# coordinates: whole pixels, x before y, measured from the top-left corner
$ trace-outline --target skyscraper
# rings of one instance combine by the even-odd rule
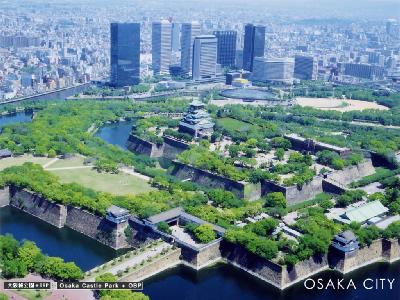
[[[282,58],[273,59],[262,57],[256,57],[254,60],[254,67],[252,75],[252,80],[255,81],[266,82],[274,84],[293,84],[294,64],[294,59]]]
[[[119,87],[138,84],[140,80],[140,23],[110,23],[111,39],[111,72],[110,81],[111,85]]]
[[[217,50],[217,38],[213,35],[201,35],[196,37],[194,41],[193,52],[193,80],[200,80],[206,78],[211,78],[216,77]]]
[[[172,30],[171,47],[172,51],[179,51],[180,49],[180,39],[181,25],[178,23],[173,23],[172,26]]]
[[[316,80],[317,78],[318,67],[318,63],[315,57],[311,56],[297,55],[295,56],[294,77],[301,80]]]
[[[167,74],[169,71],[169,67],[171,59],[171,44],[172,26],[170,22],[166,20],[163,20],[158,22],[153,22],[152,27],[152,65],[154,74]]]
[[[181,68],[184,73],[190,73],[191,71],[192,64],[193,46],[194,38],[199,35],[201,31],[200,24],[197,22],[193,22],[189,23],[183,23],[181,30]]]
[[[218,43],[217,46],[217,63],[221,64],[222,67],[235,67],[236,44],[237,36],[237,31],[214,31],[213,33],[217,38]]]
[[[255,57],[263,57],[265,48],[265,26],[255,26],[252,24],[246,24],[245,27],[244,48],[243,51],[243,69],[250,71],[254,70],[253,69],[253,62]]]

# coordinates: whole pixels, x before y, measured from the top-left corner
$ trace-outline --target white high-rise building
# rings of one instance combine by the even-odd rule
[[[262,57],[255,57],[254,60],[252,79],[253,81],[257,81],[282,84],[281,83],[289,84],[293,84],[294,68],[294,60],[289,58],[278,58],[274,59]]]
[[[200,35],[201,31],[200,24],[196,21],[189,23],[183,23],[181,29],[181,68],[184,73],[190,73],[192,66],[193,44],[194,40],[196,36]]]
[[[199,80],[207,78],[212,78],[216,77],[217,51],[217,44],[218,42],[216,36],[212,35],[201,35],[196,37],[194,41],[193,52],[193,69],[192,71],[194,80]]]
[[[161,20],[163,21],[153,22],[152,27],[152,65],[154,74],[165,74],[169,73],[169,66],[171,62],[171,40],[172,26],[170,22],[166,20]]]

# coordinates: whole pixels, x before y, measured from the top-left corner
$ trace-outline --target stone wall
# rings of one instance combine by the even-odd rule
[[[0,207],[2,207],[6,206],[10,204],[10,191],[8,186],[0,190]]]
[[[392,262],[396,261],[400,259],[400,240],[398,239],[393,239],[387,240],[385,238],[382,242],[383,244],[383,255],[386,260],[390,262]]]
[[[283,267],[270,261],[262,258],[248,251],[243,247],[239,245],[235,245],[225,241],[222,244],[222,256],[226,259],[228,263],[235,266],[272,285],[281,289],[283,280],[282,273]]]
[[[173,160],[178,155],[189,148],[189,144],[186,143],[172,138],[170,137],[164,136],[164,144],[163,157]]]
[[[292,267],[282,267],[282,283],[281,288],[283,289],[292,285],[322,271],[329,269],[328,257],[325,255],[323,256],[314,256],[306,260],[299,263]]]
[[[282,192],[286,198],[289,205],[292,205],[296,203],[302,202],[306,200],[311,199],[318,194],[323,192],[322,183],[322,177],[318,176],[315,176],[312,181],[304,185],[300,188],[296,186],[292,186],[286,187],[282,185],[266,180],[262,182],[262,197],[271,192]]]
[[[65,226],[70,227],[70,228],[96,240],[106,245],[115,249],[119,249],[128,247],[128,243],[126,239],[124,231],[128,224],[127,222],[120,224],[116,225],[109,222],[104,218],[93,214],[89,212],[82,209],[70,206],[67,206],[67,214]]]
[[[177,161],[173,161],[175,166],[172,175],[173,175],[182,180],[186,180],[189,179],[194,182],[201,185],[205,186],[209,188],[220,188],[234,193],[237,197],[247,199],[251,201],[259,199],[261,196],[261,184],[253,184],[245,182],[241,182],[235,181],[207,171],[201,170],[192,166],[181,163]]]
[[[156,232],[151,228],[145,225],[144,224],[141,220],[135,218],[131,218],[131,220],[129,220],[129,224],[132,235],[131,239],[128,242],[131,246],[136,247],[140,247],[144,244],[147,244],[157,239],[163,238],[163,236],[162,236]]]
[[[182,260],[189,266],[194,269],[198,270],[207,266],[221,259],[221,239],[211,243],[205,246],[198,250],[188,246],[181,244],[177,242],[178,246],[182,249]]]
[[[128,222],[117,225],[110,223],[106,219],[79,208],[63,205],[46,200],[41,196],[27,190],[10,187],[10,205],[17,208],[59,228],[66,226],[98,241],[106,245],[115,249],[127,248],[129,245],[126,239],[124,230],[128,226]]]
[[[364,266],[371,264],[375,262],[384,260],[391,261],[396,260],[400,258],[399,253],[398,242],[393,241],[389,241],[382,239],[374,241],[370,246],[365,246],[356,251],[349,253],[343,253],[339,251],[334,248],[331,248],[329,254],[329,263],[332,268],[344,274],[352,271]]]
[[[19,209],[59,228],[63,227],[65,223],[66,217],[66,210],[65,206],[59,204],[54,202],[49,201],[36,194],[24,189],[18,189],[10,186],[10,205],[15,207]]]
[[[163,150],[164,146],[162,145],[157,145],[140,138],[138,136],[131,134],[128,139],[127,144],[127,148],[132,151],[139,154],[146,155],[150,157],[155,157],[153,158],[161,157],[163,153]]]
[[[295,283],[303,280],[312,275],[328,269],[329,267],[327,256],[315,256],[305,261],[299,263],[292,267],[281,266],[281,265],[260,257],[248,251],[243,247],[239,245],[234,245],[224,240],[222,248],[222,254],[225,259],[226,257],[227,262],[239,268],[280,289],[284,289]]]
[[[336,181],[344,185],[346,185],[352,182],[353,181],[361,179],[361,178],[375,173],[375,170],[370,159],[368,159],[355,166],[353,166],[347,167],[342,170],[335,171],[329,174],[327,174],[327,178],[331,180]]]
[[[165,270],[178,266],[181,262],[180,260],[181,250],[178,248],[160,258],[148,263],[144,266],[126,276],[122,277],[119,281],[124,282],[130,282],[141,281],[146,279],[152,276],[160,273]]]

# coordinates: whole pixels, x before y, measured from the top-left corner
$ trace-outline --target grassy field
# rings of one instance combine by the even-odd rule
[[[93,189],[95,190],[107,192],[117,195],[136,194],[147,192],[153,189],[145,179],[123,173],[117,174],[100,173],[88,166],[83,165],[84,158],[80,156],[75,156],[68,159],[59,159],[49,165],[44,169],[59,176],[60,180],[65,183],[70,183],[74,182]],[[26,162],[31,162],[42,165],[43,165],[55,159],[51,158],[41,157],[35,157],[31,155],[26,155],[19,157],[6,158],[0,160],[0,171],[10,166],[21,165]]]
[[[54,164],[48,170],[59,176],[61,182],[70,183],[74,182],[93,189],[95,190],[107,192],[117,195],[136,194],[147,192],[153,189],[145,180],[134,176],[122,173],[118,174],[99,173],[95,170],[89,168],[79,169],[53,170]]]
[[[32,162],[38,164],[43,165],[52,160],[52,159],[45,157],[35,157],[31,155],[22,155],[24,156],[0,159],[0,170],[2,170],[8,167],[17,165],[21,165],[26,162]]]
[[[218,123],[228,130],[239,131],[247,131],[251,128],[257,126],[247,123],[231,118],[222,118],[217,120]]]
[[[66,159],[60,159],[48,166],[48,168],[58,168],[69,167],[82,166],[84,161],[84,158],[80,156],[74,156],[74,157]]]

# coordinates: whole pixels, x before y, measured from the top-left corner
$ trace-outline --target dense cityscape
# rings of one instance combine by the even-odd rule
[[[0,0],[0,300],[14,299],[185,300],[337,299],[398,299],[400,283],[400,4],[391,0],[312,1],[308,0],[220,0],[80,1]]]
[[[117,8],[111,11],[105,6],[99,5],[99,9],[94,10],[87,4],[82,3],[78,8],[65,4],[55,4],[44,7],[40,4],[25,6],[5,1],[2,5],[0,46],[1,50],[0,99],[5,100],[33,95],[95,81],[109,81],[113,53],[110,49],[112,22],[135,22],[130,29],[126,28],[126,35],[131,37],[130,45],[135,51],[130,53],[135,70],[135,77],[144,79],[156,75],[171,75],[191,74],[193,44],[197,44],[194,54],[209,50],[209,60],[196,65],[193,75],[194,80],[219,77],[229,70],[240,70],[253,71],[253,81],[276,81],[290,84],[295,80],[321,80],[354,83],[399,77],[399,61],[398,44],[400,31],[398,20],[389,18],[371,22],[367,19],[338,21],[334,19],[325,21],[314,19],[299,20],[267,15],[262,18],[260,12],[251,17],[243,11],[238,17],[230,6],[222,12],[223,17],[216,14],[209,15],[209,9],[194,7],[195,14],[190,15],[165,8],[158,9],[156,4],[150,10],[151,3],[145,4],[136,10]]]

